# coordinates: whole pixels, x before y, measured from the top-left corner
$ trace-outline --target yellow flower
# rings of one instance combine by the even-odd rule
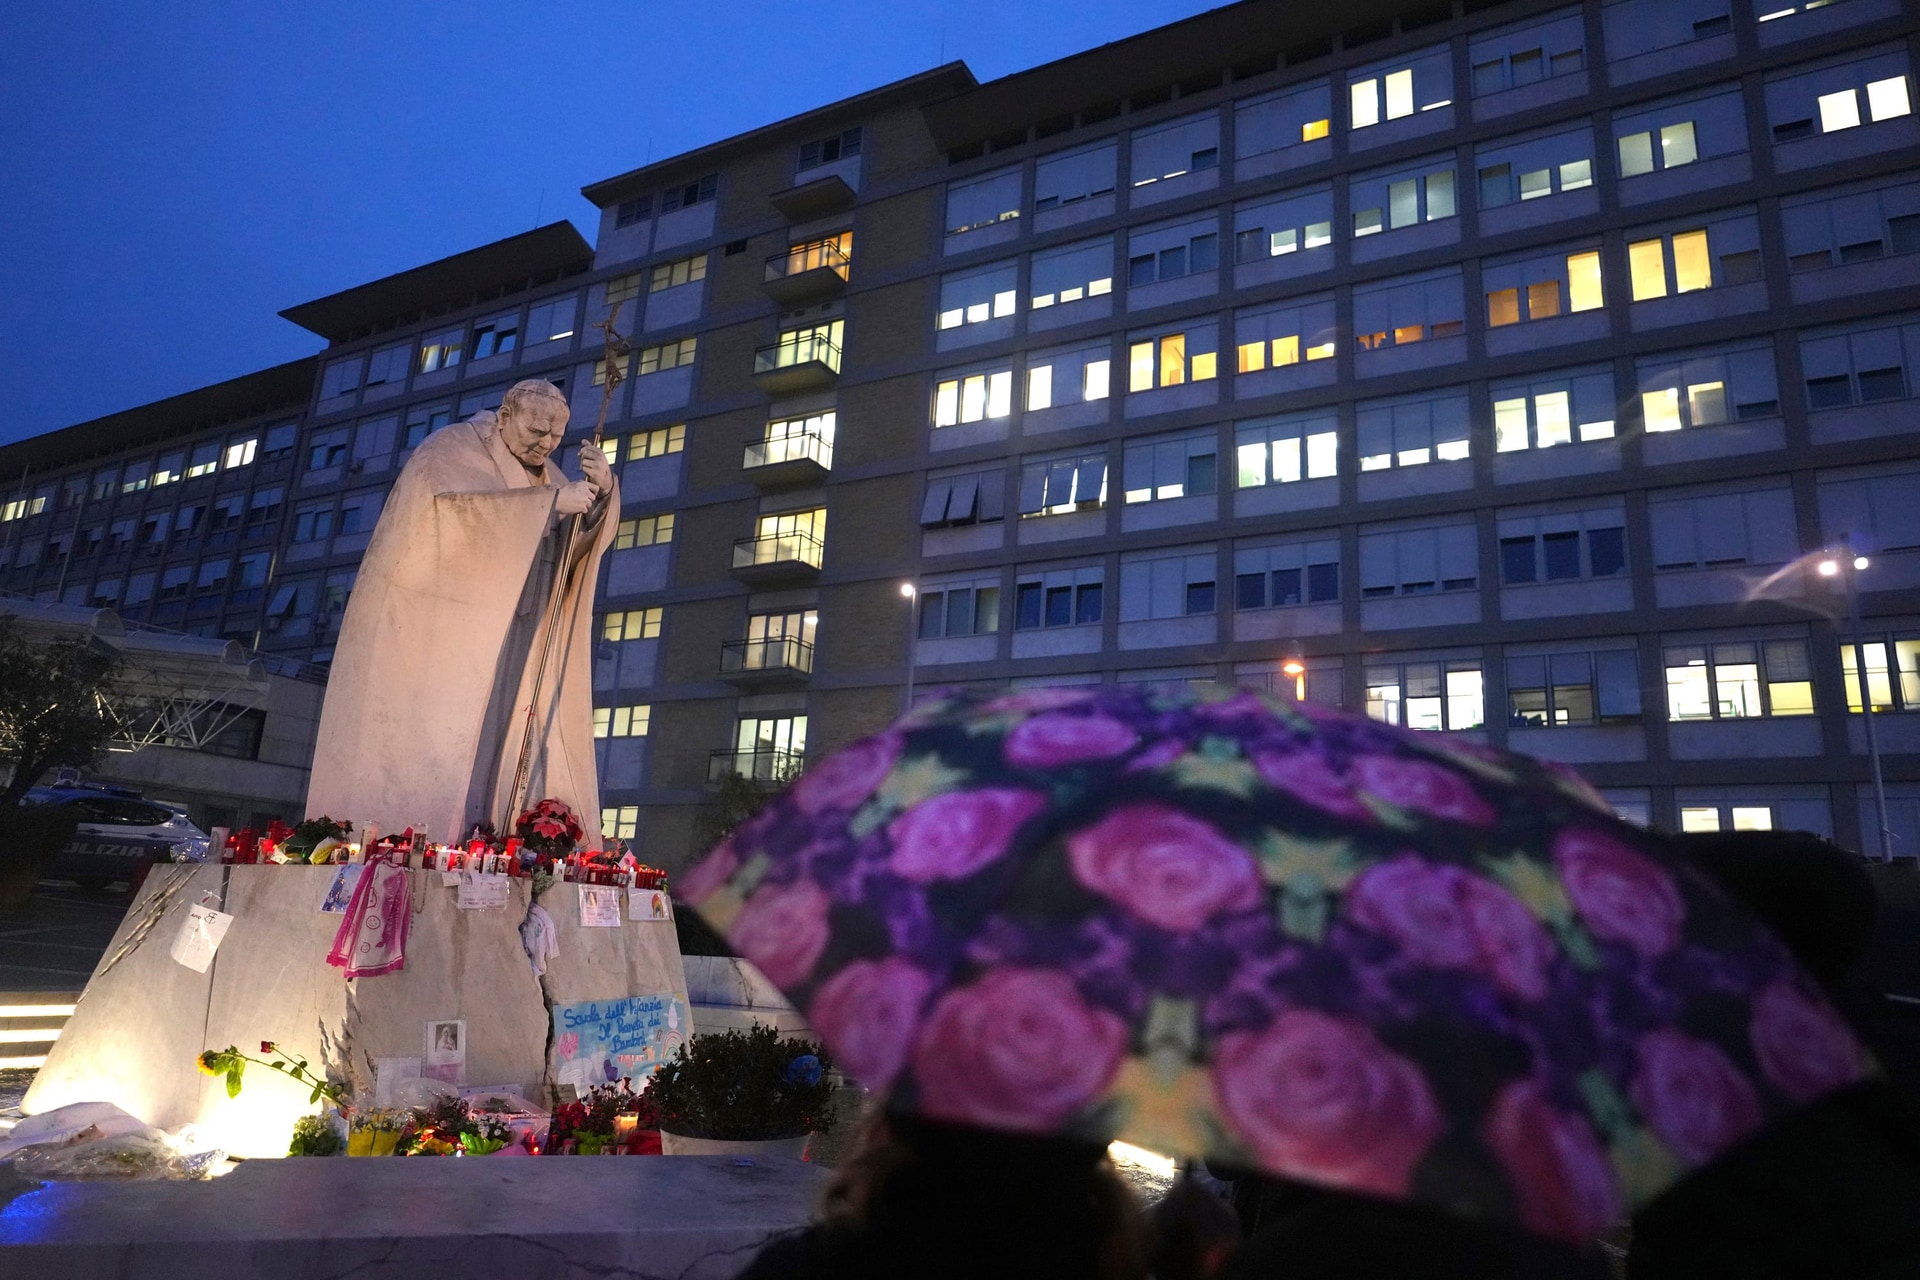
[[[222,1060],[225,1055],[220,1051],[209,1049],[198,1055],[197,1062],[199,1069],[204,1073],[210,1076],[218,1076],[225,1073],[225,1066]]]

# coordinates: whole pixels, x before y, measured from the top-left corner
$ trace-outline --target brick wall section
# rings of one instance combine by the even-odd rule
[[[836,485],[831,489],[826,537],[826,566],[837,576],[865,571],[910,574],[918,544],[917,525],[912,519],[912,506],[919,493],[919,476],[904,474]]]
[[[885,460],[915,457],[924,448],[930,391],[927,379],[919,375],[848,386],[840,393],[839,426],[835,443],[835,468],[846,470]]]
[[[662,682],[676,685],[717,679],[723,642],[740,638],[742,611],[741,599],[736,597],[682,602],[671,607],[671,624],[666,628],[662,667]]]
[[[753,504],[749,501],[682,508],[676,522],[675,540],[678,545],[674,557],[673,582],[683,586],[724,582],[730,577],[732,546],[735,540],[752,535]]]
[[[816,650],[816,673],[823,674],[880,672],[896,682],[900,676],[906,637],[908,603],[898,594],[901,578],[824,586],[820,591],[821,643]]]

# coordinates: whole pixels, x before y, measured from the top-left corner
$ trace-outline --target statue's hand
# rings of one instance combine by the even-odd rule
[[[587,480],[569,482],[558,490],[555,506],[555,513],[562,516],[583,515],[591,509],[600,495],[591,482]]]
[[[612,492],[614,486],[612,471],[604,451],[590,441],[584,441],[581,446],[580,467],[583,478],[594,487],[597,494],[603,496]]]

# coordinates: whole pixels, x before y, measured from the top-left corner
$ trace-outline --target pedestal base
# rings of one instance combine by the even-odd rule
[[[828,1171],[790,1159],[763,1157],[747,1163],[723,1157],[552,1157],[532,1158],[294,1159],[250,1162],[211,1182],[53,1183],[17,1196],[0,1208],[0,1245],[7,1249],[6,1274],[57,1276],[65,1280],[175,1280],[182,1276],[353,1277],[357,1280],[550,1280],[579,1276],[721,1280],[736,1274],[769,1239],[806,1225]]]

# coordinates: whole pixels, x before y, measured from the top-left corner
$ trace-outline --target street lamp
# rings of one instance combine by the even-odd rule
[[[1281,673],[1294,679],[1295,702],[1304,702],[1306,698],[1306,687],[1305,676],[1307,668],[1297,649],[1286,658],[1281,667]]]
[[[1883,862],[1890,864],[1892,860],[1892,836],[1888,816],[1881,761],[1874,717],[1872,692],[1866,667],[1859,601],[1858,574],[1870,567],[1869,557],[1854,554],[1850,546],[1844,544],[1837,552],[1823,557],[1815,566],[1819,575],[1828,578],[1839,578],[1846,592],[1854,652],[1854,672],[1861,700],[1864,730],[1875,797]]]
[[[905,694],[902,713],[909,711],[913,705],[917,641],[917,588],[914,583],[908,582],[900,584],[900,594],[907,602],[907,626]]]

